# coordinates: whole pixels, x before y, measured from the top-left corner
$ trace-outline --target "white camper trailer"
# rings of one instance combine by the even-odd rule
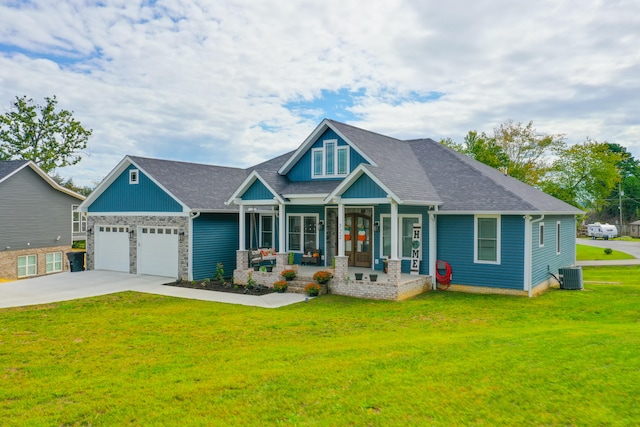
[[[588,224],[587,235],[593,239],[601,238],[607,240],[610,238],[615,238],[618,234],[616,226],[608,224],[609,223],[603,224],[596,222],[593,224]]]

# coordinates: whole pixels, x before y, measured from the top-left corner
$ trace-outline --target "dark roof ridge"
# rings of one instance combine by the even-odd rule
[[[327,118],[326,120],[334,124],[345,126],[349,127],[358,131],[364,132],[388,139],[389,139],[400,142],[405,142],[405,141],[397,138],[382,134],[378,132],[372,131],[365,129],[352,125]]]
[[[158,158],[141,156],[128,155],[125,156],[133,160],[137,159],[153,161],[160,162],[165,162],[181,164],[186,165],[194,165],[208,167],[217,168],[221,168],[237,170],[247,170],[250,168],[241,168],[232,166],[216,165],[208,163],[189,162],[187,161],[173,160]]]

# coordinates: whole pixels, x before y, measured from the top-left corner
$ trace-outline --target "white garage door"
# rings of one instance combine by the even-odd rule
[[[109,270],[114,271],[129,272],[129,228],[125,226],[97,226],[95,246],[96,244],[95,255],[95,269],[100,270]]]
[[[178,229],[170,227],[138,227],[138,274],[145,274],[178,278]]]

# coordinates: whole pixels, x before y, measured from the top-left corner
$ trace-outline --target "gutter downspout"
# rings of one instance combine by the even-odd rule
[[[192,259],[193,261],[193,220],[201,215],[200,211],[195,212],[191,211],[189,216],[188,229],[189,240],[188,241],[188,255],[189,253],[188,262],[188,279],[189,281],[193,280],[193,273],[192,268],[193,264]]]
[[[528,292],[528,297],[532,297],[532,230],[533,224],[542,221],[546,215],[542,214],[538,219],[532,220],[530,215],[526,215],[523,217],[525,221],[524,264],[524,282],[525,288]]]

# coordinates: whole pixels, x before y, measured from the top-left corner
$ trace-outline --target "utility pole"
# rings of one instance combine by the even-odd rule
[[[623,230],[623,225],[622,221],[623,217],[622,206],[622,200],[623,192],[621,188],[621,183],[619,183],[619,205],[620,225],[620,236],[622,236]]]

